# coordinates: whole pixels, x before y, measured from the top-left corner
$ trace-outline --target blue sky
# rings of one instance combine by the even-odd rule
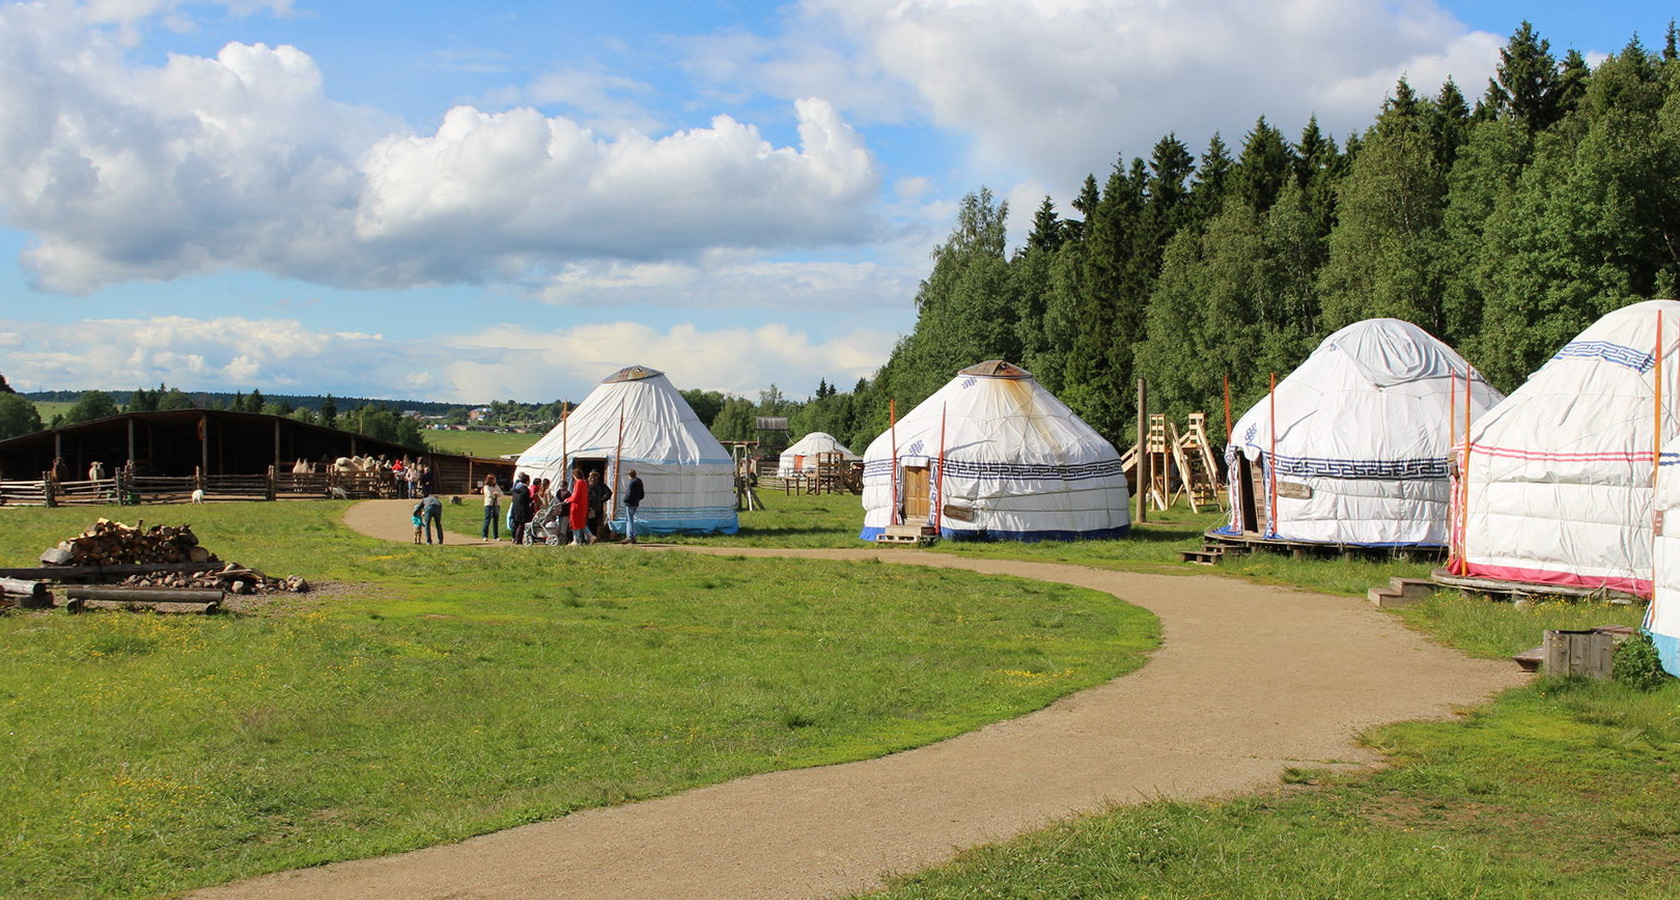
[[[1313,115],[1338,139],[1363,128],[1400,75],[1430,94],[1450,75],[1474,99],[1517,23],[1528,18],[1558,52],[1615,53],[1637,32],[1647,47],[1660,47],[1671,12],[1655,2],[1365,2],[1361,0],[808,0],[804,2],[401,2],[108,0],[0,2],[0,371],[18,390],[154,387],[457,401],[581,399],[602,376],[633,362],[666,370],[677,385],[751,395],[773,383],[795,398],[810,395],[821,378],[845,387],[876,369],[914,321],[913,294],[963,195],[983,185],[1010,201],[1013,222],[1024,224],[1046,194],[1063,208],[1080,181],[1174,133],[1199,152],[1215,131],[1236,146],[1260,115],[1292,135]]]

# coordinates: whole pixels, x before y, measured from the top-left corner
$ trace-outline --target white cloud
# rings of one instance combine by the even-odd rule
[[[534,296],[546,302],[581,307],[672,307],[690,309],[757,309],[805,314],[843,310],[849,315],[872,309],[899,312],[906,309],[925,267],[925,252],[910,266],[896,267],[873,261],[779,261],[733,258],[727,254],[711,254],[700,262],[615,262],[569,265],[535,290]]]
[[[760,50],[761,58],[800,53],[810,33],[830,33],[830,42],[853,42],[863,50],[850,69],[851,81],[889,78],[910,87],[922,111],[935,124],[971,135],[976,166],[1073,186],[1088,172],[1105,173],[1119,155],[1146,156],[1157,138],[1174,131],[1198,152],[1215,130],[1235,146],[1260,115],[1290,133],[1314,114],[1339,137],[1364,127],[1402,74],[1421,92],[1431,94],[1449,74],[1473,94],[1492,70],[1502,38],[1469,30],[1434,3],[1369,0],[1053,0],[995,4],[950,0],[805,0],[798,35]],[[774,95],[778,80],[740,63],[737,68]],[[892,115],[891,109],[860,110],[842,103],[849,115]],[[818,65],[831,58],[827,48],[810,50]]]
[[[587,260],[680,258],[718,247],[800,249],[859,242],[871,235],[878,178],[874,158],[860,137],[824,100],[797,100],[799,147],[773,146],[752,125],[719,115],[708,125],[658,137],[631,130],[606,140],[574,120],[523,109],[488,114],[466,106],[451,110],[434,134],[409,135],[393,117],[331,101],[313,58],[295,47],[229,43],[213,58],[172,55],[161,68],[133,65],[124,38],[88,24],[90,13],[74,5],[0,5],[0,216],[36,239],[23,258],[40,287],[80,294],[108,284],[241,268],[347,287],[398,287],[513,277]],[[633,84],[609,78],[538,86],[553,96],[593,102],[601,113]],[[168,12],[178,3],[136,0],[99,11],[107,20]]]
[[[627,365],[640,364],[663,370],[679,389],[717,390],[751,397],[774,382],[789,396],[802,397],[814,390],[820,378],[844,385],[875,372],[892,348],[894,335],[863,329],[818,340],[780,324],[704,330],[691,323],[674,325],[664,331],[639,323],[619,322],[585,326],[543,333],[512,326],[498,326],[451,341],[449,356],[497,351],[498,362],[470,359],[450,362],[445,368],[456,393],[464,398],[514,396],[581,400],[600,379]]]
[[[652,85],[637,80],[604,72],[579,69],[566,69],[547,73],[535,79],[526,89],[525,94],[530,103],[539,106],[562,105],[577,113],[581,123],[597,133],[614,134],[630,131],[652,133],[660,129],[660,122],[635,98],[653,93]]]
[[[792,248],[861,240],[868,235],[867,211],[879,186],[873,158],[858,135],[822,100],[796,101],[801,148],[773,147],[753,127],[719,115],[708,128],[682,131],[657,139],[630,131],[607,143],[569,119],[545,117],[530,108],[491,114],[463,106],[450,111],[435,135],[390,138],[365,155],[366,185],[357,214],[357,239],[372,245],[423,246],[435,254],[424,261],[428,266],[460,267],[460,257],[526,264],[534,257],[556,260],[669,258],[714,247]]]

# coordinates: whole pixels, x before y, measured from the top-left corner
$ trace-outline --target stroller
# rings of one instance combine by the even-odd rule
[[[558,546],[569,542],[570,538],[569,524],[565,503],[550,503],[537,518],[528,523],[524,531],[523,542],[528,545],[541,545]]]

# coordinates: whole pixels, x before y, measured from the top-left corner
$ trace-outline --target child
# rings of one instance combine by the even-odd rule
[[[414,544],[419,545],[422,541],[422,534],[424,523],[422,516],[422,504],[417,504],[413,509],[411,515],[411,521],[413,528],[413,540]]]

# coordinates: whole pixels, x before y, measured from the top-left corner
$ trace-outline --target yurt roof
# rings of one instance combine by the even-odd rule
[[[1029,372],[1012,363],[998,359],[993,359],[974,365],[959,371],[957,375],[991,377],[998,378],[1029,379],[1033,377]]]

